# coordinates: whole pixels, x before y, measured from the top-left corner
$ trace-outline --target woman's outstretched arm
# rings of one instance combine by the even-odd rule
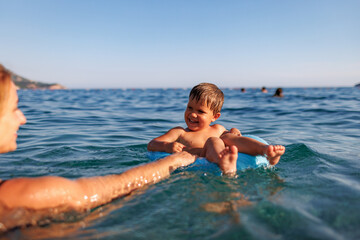
[[[88,178],[80,178],[76,180],[71,180],[61,177],[49,176],[33,178],[17,178],[8,180],[1,185],[0,190],[0,202],[5,207],[10,208],[23,207],[33,209],[40,209],[60,207],[70,208],[81,211],[105,204],[116,198],[123,196],[145,185],[155,183],[169,176],[171,172],[180,167],[189,165],[195,161],[195,156],[185,152],[177,153],[156,161],[132,168],[119,175],[114,175],[100,176]]]

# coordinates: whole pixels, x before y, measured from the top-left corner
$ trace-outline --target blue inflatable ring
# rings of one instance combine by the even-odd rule
[[[252,156],[244,153],[239,153],[237,163],[237,170],[246,170],[244,169],[263,167],[269,166],[269,163],[266,157],[260,155],[256,156]],[[195,162],[187,167],[186,166],[186,170],[191,171],[198,171],[211,172],[221,174],[221,171],[217,165],[217,164],[210,162],[204,158],[197,158]],[[152,161],[168,156],[171,153],[161,152],[153,152],[149,151],[147,154],[148,158]],[[252,138],[265,144],[269,144],[265,140],[259,137],[252,135],[242,135],[246,137]]]

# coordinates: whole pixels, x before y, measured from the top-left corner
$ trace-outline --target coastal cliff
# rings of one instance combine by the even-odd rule
[[[65,89],[67,88],[59,84],[53,83],[55,84],[44,83],[30,80],[13,73],[12,74],[12,79],[17,87],[20,89],[49,89],[53,90],[58,89]]]

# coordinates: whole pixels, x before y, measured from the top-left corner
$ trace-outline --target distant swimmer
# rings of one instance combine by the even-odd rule
[[[266,87],[262,87],[261,90],[261,92],[266,93],[268,93],[268,89],[267,91]]]
[[[281,88],[277,88],[273,96],[274,97],[283,97],[283,89]]]

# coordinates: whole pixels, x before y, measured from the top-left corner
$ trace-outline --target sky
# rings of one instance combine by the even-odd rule
[[[19,75],[35,81],[50,83],[58,83],[70,88],[189,88],[201,82],[210,82],[222,87],[328,87],[353,86],[360,81],[360,0],[222,0],[217,1],[205,0],[26,0],[0,0],[0,63]]]

